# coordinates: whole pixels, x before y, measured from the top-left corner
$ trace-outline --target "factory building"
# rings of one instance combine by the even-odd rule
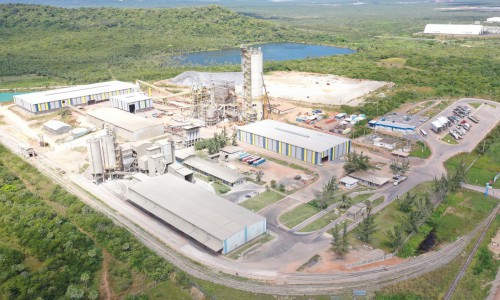
[[[68,132],[70,131],[72,127],[70,125],[60,121],[56,120],[49,120],[43,124],[43,128],[45,131],[55,135],[63,134]]]
[[[307,162],[317,165],[345,156],[351,149],[351,141],[348,139],[304,128],[271,120],[264,120],[259,122],[238,127],[237,132],[238,140],[243,142]]]
[[[368,121],[368,125],[373,128],[377,129],[381,129],[385,130],[390,131],[400,132],[404,134],[409,134],[414,132],[416,128],[415,126],[407,124],[395,122],[387,121],[379,121],[373,120],[369,122]]]
[[[152,98],[148,96],[143,93],[137,92],[133,92],[133,93],[114,96],[110,98],[111,107],[116,108],[132,113],[138,112],[154,108],[153,107],[153,102]]]
[[[157,121],[128,113],[122,110],[114,108],[101,108],[87,112],[87,120],[91,123],[97,126],[108,126],[112,128],[115,134],[129,141],[136,141],[148,139],[160,135],[164,133],[164,125]]]
[[[225,184],[231,186],[235,186],[241,184],[245,182],[245,176],[235,171],[231,170],[216,163],[212,163],[208,161],[196,157],[192,157],[187,159],[183,161],[183,165],[192,170],[209,177],[211,176]]]
[[[127,197],[129,201],[147,211],[205,246],[213,251],[226,254],[268,231],[265,218],[218,196],[196,185],[169,174],[153,177],[147,177],[142,174],[133,177],[136,182],[129,185]]]
[[[59,89],[18,95],[14,95],[14,103],[18,106],[23,108],[35,114],[50,112],[65,107],[72,105],[74,106],[94,104],[100,102],[108,100],[113,96],[131,93],[136,90],[136,85],[128,82],[112,81],[86,85],[82,85]]]
[[[483,34],[483,25],[465,25],[443,24],[427,24],[424,30],[424,34],[438,34],[461,35],[478,35]]]

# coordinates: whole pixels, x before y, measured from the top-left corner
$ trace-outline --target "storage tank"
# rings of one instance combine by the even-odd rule
[[[103,174],[104,172],[103,162],[101,154],[100,140],[93,138],[87,140],[87,145],[89,161],[90,169],[92,174],[94,175],[99,174]]]
[[[116,159],[115,146],[114,139],[112,136],[108,135],[103,137],[102,138],[102,155],[104,159],[104,168],[107,170],[112,170],[116,168]]]

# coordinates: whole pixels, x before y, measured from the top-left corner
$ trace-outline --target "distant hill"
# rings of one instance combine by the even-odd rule
[[[71,9],[46,6],[10,4],[0,6],[0,80],[5,76],[19,76],[29,74],[58,78],[65,82],[84,82],[109,79],[114,76],[120,79],[149,78],[170,72],[168,56],[175,53],[232,47],[247,43],[293,40],[302,40],[302,35],[287,27],[241,15],[220,6],[211,6],[188,8],[148,9],[88,8]]]

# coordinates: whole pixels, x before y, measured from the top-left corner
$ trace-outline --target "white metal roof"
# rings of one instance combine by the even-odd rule
[[[140,178],[141,182],[132,185],[128,188],[178,217],[187,222],[217,238],[223,241],[244,229],[245,227],[265,220],[265,218],[218,196],[208,191],[197,185],[190,183],[171,174],[165,174],[160,176],[145,178]],[[170,220],[163,220],[168,223]],[[150,211],[154,214],[156,211]]]
[[[87,112],[88,115],[121,128],[125,129],[129,131],[135,131],[140,130],[147,127],[161,125],[161,123],[152,119],[148,119],[116,108],[104,107]]]
[[[374,174],[365,172],[357,171],[358,172],[351,173],[350,176],[357,179],[364,181],[365,181],[379,185],[383,185],[388,182],[391,178],[381,177]]]
[[[340,182],[345,184],[347,185],[351,185],[356,184],[359,180],[356,179],[349,176],[346,176],[342,178],[341,177]]]
[[[113,96],[110,98],[115,100],[127,103],[139,102],[140,101],[148,100],[152,99],[152,98],[141,92],[134,92],[129,94],[125,94]]]
[[[71,128],[71,126],[70,125],[60,121],[56,120],[49,120],[43,124],[43,126],[52,130],[56,131],[63,128]]]
[[[424,33],[429,34],[446,34],[469,35],[479,35],[483,33],[483,25],[467,25],[445,24],[427,24],[424,30]]]
[[[86,85],[81,85],[65,88],[46,91],[25,94],[17,95],[15,97],[33,104],[37,104],[50,102],[91,95],[105,93],[127,89],[135,89],[136,85],[132,83],[117,81],[108,81],[110,82],[105,82]]]
[[[445,126],[438,120],[436,120],[430,123],[437,128],[440,128]]]
[[[243,149],[243,148],[235,146],[227,146],[223,148],[222,147],[221,151],[227,153],[231,154],[236,153],[244,150]]]
[[[289,144],[318,152],[323,152],[335,146],[349,141],[349,139],[332,135],[301,127],[271,120],[264,120],[259,122],[253,123],[243,126],[237,128],[241,130],[279,141],[285,142]]]
[[[186,159],[183,163],[187,166],[198,169],[211,175],[218,178],[230,183],[234,183],[240,180],[245,178],[245,176],[227,168],[223,167],[216,163],[212,163],[196,157]]]

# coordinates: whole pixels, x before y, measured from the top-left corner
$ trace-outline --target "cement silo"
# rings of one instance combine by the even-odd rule
[[[262,101],[263,93],[263,56],[261,48],[256,48],[258,49],[242,47],[241,49],[242,55],[242,69],[244,81],[243,87],[244,99],[244,109],[245,119],[251,122],[261,120],[263,116],[263,105]]]
[[[97,180],[98,178],[103,176],[104,172],[104,168],[101,149],[101,143],[99,139],[92,138],[87,140],[87,146],[89,161],[90,171],[93,176],[94,180]]]
[[[114,137],[110,135],[107,135],[101,138],[102,154],[104,166],[105,171],[106,170],[115,170],[116,166],[116,151]]]

